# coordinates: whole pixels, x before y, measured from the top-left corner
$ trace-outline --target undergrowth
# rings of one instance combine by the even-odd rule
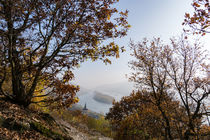
[[[105,120],[104,116],[102,115],[99,116],[99,118],[94,118],[82,113],[82,112],[78,110],[74,111],[65,110],[64,112],[63,110],[61,114],[57,114],[59,113],[57,112],[53,112],[52,114],[53,116],[57,116],[59,115],[60,117],[61,118],[72,125],[77,126],[75,127],[79,127],[84,130],[86,126],[86,131],[92,130],[90,131],[94,132],[99,133],[107,137],[113,137],[113,133],[111,129],[111,127],[109,121]]]

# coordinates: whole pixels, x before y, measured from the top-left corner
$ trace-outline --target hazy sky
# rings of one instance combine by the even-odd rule
[[[81,64],[80,68],[74,70],[75,75],[75,79],[74,83],[86,88],[93,88],[101,85],[121,82],[127,80],[124,74],[129,74],[130,70],[128,66],[128,61],[132,59],[128,46],[130,39],[136,41],[141,41],[144,37],[151,38],[155,36],[167,41],[170,37],[180,35],[183,28],[182,23],[184,19],[185,12],[193,11],[191,4],[192,0],[119,0],[119,3],[115,6],[119,9],[123,10],[127,9],[129,12],[128,21],[131,26],[131,28],[126,37],[116,40],[116,42],[122,46],[126,47],[127,51],[121,55],[119,59],[112,59],[112,65],[106,65],[100,61],[94,62],[89,61]],[[206,49],[210,50],[207,46],[210,42],[207,41],[210,35],[207,35],[204,40],[207,42],[206,45]]]

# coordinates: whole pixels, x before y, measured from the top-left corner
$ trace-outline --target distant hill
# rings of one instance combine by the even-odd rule
[[[89,90],[89,89],[82,87],[80,87],[79,93],[78,91],[76,95],[78,96],[81,96],[86,94],[92,90]]]
[[[104,94],[112,96],[116,99],[114,100],[119,100],[124,96],[126,96],[130,94],[133,88],[133,84],[127,81],[122,81],[124,82],[121,82],[113,84],[108,84],[96,87],[95,89],[94,87],[94,90],[102,92]]]

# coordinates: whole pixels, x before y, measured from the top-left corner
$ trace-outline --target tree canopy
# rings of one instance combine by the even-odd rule
[[[32,98],[47,96],[49,96],[40,102],[52,103],[56,101],[58,102],[58,106],[67,106],[75,102],[75,95],[79,88],[71,84],[70,82],[74,76],[72,72],[73,68],[78,67],[78,64],[88,59],[96,60],[99,59],[106,63],[111,63],[111,61],[107,58],[112,56],[119,57],[119,53],[124,50],[114,43],[113,41],[106,45],[102,44],[103,40],[126,36],[125,35],[129,27],[127,20],[128,11],[123,12],[116,9],[113,5],[119,1],[117,0],[44,0],[16,0],[15,2],[12,0],[0,0],[0,70],[0,93],[21,105],[27,106],[32,102]],[[43,88],[38,90],[47,90],[44,94],[36,96],[34,94],[39,84],[44,81],[45,81]],[[7,90],[4,88],[8,80],[9,86],[11,90]]]
[[[185,14],[185,19],[183,23],[183,25],[189,25],[193,31],[194,33],[199,34],[197,33],[204,35],[207,33],[210,33],[210,19],[209,21],[210,15],[210,7],[209,0],[193,0],[193,1],[192,5],[194,9],[194,13],[191,15],[188,13]]]
[[[134,91],[128,96],[123,97],[119,102],[114,102],[112,107],[106,117],[111,123],[114,129],[117,133],[114,139],[130,139],[134,140],[143,139],[154,139],[152,138],[160,139],[164,136],[167,125],[166,126],[165,120],[161,114],[161,112],[158,108],[153,102],[152,99],[151,94],[144,91]],[[163,98],[166,101],[161,103],[161,106],[170,120],[171,130],[173,136],[179,138],[183,137],[179,137],[185,126],[180,120],[180,118],[186,119],[186,115],[183,108],[179,106],[179,102],[175,101],[169,96]]]

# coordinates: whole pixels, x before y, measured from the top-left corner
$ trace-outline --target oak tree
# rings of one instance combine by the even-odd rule
[[[120,50],[124,51],[118,45],[113,42],[106,44],[102,44],[104,40],[125,36],[128,29],[130,27],[127,22],[127,17],[128,11],[122,12],[113,7],[120,0],[37,0],[0,0],[0,86],[0,93],[16,103],[26,107],[32,103],[34,98],[48,96],[44,100],[38,101],[52,104],[56,101],[58,106],[68,106],[76,101],[75,99],[75,95],[79,88],[71,83],[70,82],[74,77],[72,70],[77,67],[79,63],[83,62],[88,59],[96,60],[99,59],[106,63],[111,63],[108,57],[114,56],[119,57]],[[43,95],[37,95],[33,94],[38,90],[47,90]],[[9,90],[5,89],[4,86],[6,79],[10,80]],[[42,89],[39,89],[39,84],[44,81],[46,81]]]

